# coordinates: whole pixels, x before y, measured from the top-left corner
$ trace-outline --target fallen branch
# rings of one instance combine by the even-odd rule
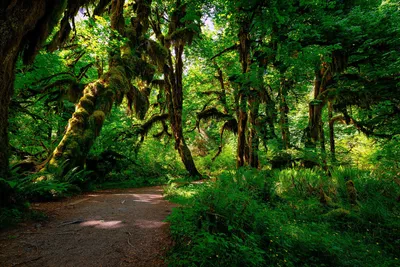
[[[72,224],[76,224],[81,223],[86,221],[82,219],[78,219],[78,220],[71,221],[69,222],[65,222],[59,225],[58,227],[60,227]]]

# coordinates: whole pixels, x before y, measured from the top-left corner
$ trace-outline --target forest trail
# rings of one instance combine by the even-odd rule
[[[34,204],[33,207],[48,214],[49,219],[45,222],[24,225],[15,229],[0,232],[0,266],[103,266],[165,266],[164,261],[165,254],[172,243],[168,233],[168,224],[163,221],[175,205],[163,199],[161,186],[131,189],[116,189],[93,192],[74,197],[64,201]]]

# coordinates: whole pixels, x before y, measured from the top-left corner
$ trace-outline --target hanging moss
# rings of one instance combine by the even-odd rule
[[[38,52],[49,35],[61,17],[63,12],[66,7],[67,1],[65,0],[55,0],[53,1],[48,1],[46,8],[44,12],[44,16],[37,22],[34,29],[27,34],[24,38],[25,47],[23,49],[23,60],[25,64],[31,64]],[[32,13],[31,16],[36,16],[39,14]]]
[[[158,66],[159,71],[163,72],[163,68],[167,57],[168,57],[169,51],[163,46],[159,44],[159,43],[152,40],[148,40],[146,48],[147,52],[154,64]]]
[[[186,27],[177,29],[170,34],[169,39],[176,43],[182,41],[191,45],[191,44],[196,33],[196,31],[200,31],[197,28],[199,27],[193,23],[191,24],[190,24]]]
[[[97,127],[101,127],[105,119],[105,114],[104,112],[100,110],[96,110],[93,114],[92,116],[95,124]]]
[[[115,93],[119,91],[128,91],[129,87],[129,81],[126,76],[125,69],[121,66],[117,66],[119,67],[113,67],[109,72],[109,78],[108,89],[113,91]]]

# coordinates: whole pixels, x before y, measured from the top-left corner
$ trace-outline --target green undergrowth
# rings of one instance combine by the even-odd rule
[[[9,227],[26,220],[35,220],[36,217],[40,219],[44,216],[36,214],[34,210],[30,209],[30,202],[56,201],[66,197],[70,197],[85,192],[105,189],[128,188],[133,188],[158,185],[165,185],[171,180],[180,177],[178,173],[174,176],[167,174],[165,170],[161,168],[149,168],[145,169],[146,166],[134,165],[122,162],[120,165],[117,164],[112,168],[104,163],[101,169],[95,171],[84,169],[74,168],[63,174],[63,165],[50,171],[42,171],[35,173],[18,173],[18,169],[15,169],[11,179],[7,180],[3,179],[0,182],[6,183],[12,193],[12,202],[5,205],[0,204],[0,229]]]
[[[12,207],[0,208],[0,230],[6,228],[11,227],[23,221],[43,221],[47,220],[47,215],[39,211],[34,210],[30,209],[30,205],[27,201],[18,205]]]
[[[169,255],[169,266],[399,266],[400,230],[400,208],[396,198],[400,195],[400,187],[393,181],[385,179],[375,173],[337,167],[328,177],[323,171],[287,169],[280,171],[260,171],[243,169],[236,172],[227,172],[220,175],[216,182],[208,182],[198,185],[189,184],[181,186],[173,184],[165,188],[166,195],[170,200],[181,204],[168,218],[175,244]]]

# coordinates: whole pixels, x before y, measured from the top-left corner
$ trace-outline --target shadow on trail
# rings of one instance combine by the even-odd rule
[[[163,266],[163,258],[171,242],[168,233],[168,225],[163,221],[170,212],[174,205],[163,199],[161,187],[149,187],[147,188],[106,190],[75,197],[67,201],[36,204],[35,208],[39,209],[50,215],[50,220],[44,224],[38,224],[30,225],[0,233],[0,266]]]

